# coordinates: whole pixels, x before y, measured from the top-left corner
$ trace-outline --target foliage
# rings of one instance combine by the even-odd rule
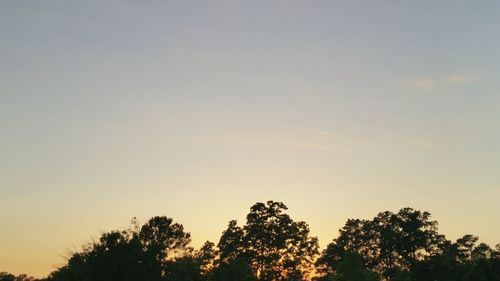
[[[465,235],[453,243],[437,232],[437,222],[430,220],[430,213],[418,211],[410,208],[403,208],[398,213],[382,212],[371,220],[349,219],[340,231],[340,235],[331,242],[323,252],[316,264],[319,271],[325,277],[338,275],[339,268],[346,254],[353,252],[359,255],[364,265],[371,271],[381,273],[384,280],[399,281],[405,280],[420,281],[436,280],[445,281],[468,280],[476,280],[497,278],[499,267],[496,267],[500,259],[499,249],[494,250],[484,243],[477,245],[478,237],[470,234]]]
[[[190,251],[187,247],[190,241],[190,234],[183,231],[182,225],[172,222],[172,219],[165,217],[153,217],[139,229],[129,229],[121,231],[113,231],[103,234],[98,241],[85,246],[83,251],[76,253],[69,259],[67,264],[51,274],[48,278],[49,281],[81,280],[98,281],[121,280],[125,281],[142,280],[146,281],[175,280],[172,276],[177,276],[183,267],[187,266],[185,259],[167,259],[171,257],[177,257]]]
[[[0,272],[0,281],[38,281],[34,277],[28,276],[25,274],[23,274],[16,276],[12,274],[5,272]]]
[[[223,234],[218,244],[221,255],[221,261],[227,263],[236,258],[240,258],[246,261],[252,268],[259,280],[284,280],[300,278],[308,273],[314,258],[318,253],[318,242],[316,237],[311,237],[308,225],[303,221],[296,222],[292,220],[288,214],[284,213],[287,209],[286,205],[280,202],[269,201],[265,203],[257,203],[252,206],[247,217],[246,223],[242,228],[237,226],[236,221],[231,221],[227,229]]]
[[[227,263],[222,263],[219,267],[215,268],[212,274],[209,279],[211,281],[256,281],[257,279],[250,265],[242,259],[237,258]]]
[[[366,269],[363,264],[363,261],[360,255],[355,253],[346,253],[343,257],[339,263],[336,273],[332,281],[376,281],[380,280],[379,274],[373,272]]]
[[[371,270],[385,274],[395,268],[409,270],[420,260],[440,251],[443,238],[437,232],[437,222],[430,220],[430,214],[405,207],[395,214],[387,211],[380,213],[372,220],[349,219],[340,231],[340,235],[329,244],[317,263],[323,273],[331,273],[336,270],[336,266],[345,254],[351,252],[358,253],[362,258],[364,265]]]
[[[447,281],[500,281],[500,243],[493,248],[484,243],[478,243],[479,238],[471,234],[465,235],[453,242],[438,233],[437,222],[430,219],[430,213],[405,207],[396,213],[387,211],[379,213],[371,220],[349,219],[339,231],[339,236],[334,239],[318,257],[318,239],[310,235],[309,225],[302,221],[294,221],[286,212],[287,206],[280,202],[254,203],[247,216],[245,225],[240,226],[233,220],[229,222],[227,229],[223,232],[217,245],[209,241],[196,251],[190,247],[191,237],[181,224],[175,223],[171,218],[156,216],[140,226],[134,218],[130,228],[103,233],[96,241],[83,246],[82,250],[72,254],[65,265],[52,272],[44,281],[271,281],[309,280],[312,274],[317,281],[426,281],[432,280]],[[25,275],[15,276],[4,271],[0,276],[0,281],[42,281]]]

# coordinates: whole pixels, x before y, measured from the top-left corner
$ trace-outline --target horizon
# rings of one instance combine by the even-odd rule
[[[0,219],[4,226],[0,234],[0,271],[43,277],[65,262],[61,255],[105,231],[126,227],[133,216],[143,220],[160,214],[171,217],[193,235],[192,245],[198,249],[206,239],[215,243],[232,218],[242,223],[252,203],[274,200],[286,203],[291,218],[309,223],[312,235],[319,238],[321,249],[334,239],[348,218],[370,219],[383,210],[396,211],[407,206],[430,213],[448,239],[453,240],[470,233],[492,246],[500,242],[500,172],[500,52],[500,1],[420,1],[416,2],[322,1],[309,2],[297,1],[147,1],[96,1],[72,2],[54,0],[46,1],[5,1],[0,3]]]
[[[200,249],[203,244],[208,241],[217,244],[221,235],[227,226],[230,220],[222,227],[218,236],[214,239],[206,239],[194,236],[192,232],[180,221],[174,218],[164,214],[158,214],[147,218],[132,217],[124,224],[106,229],[99,229],[98,233],[88,236],[85,240],[78,242],[78,245],[74,244],[64,249],[64,252],[58,255],[60,261],[57,263],[52,265],[50,271],[45,274],[40,275],[30,274],[26,275],[38,278],[43,278],[53,271],[57,269],[66,262],[68,257],[75,253],[81,252],[84,248],[86,246],[99,240],[100,236],[105,233],[117,230],[119,231],[129,229],[134,229],[134,220],[137,225],[142,225],[151,218],[158,216],[165,216],[172,219],[174,223],[178,223],[184,226],[185,233],[190,233],[192,241],[189,245],[196,250]],[[319,240],[320,252],[326,249],[327,244],[331,243],[334,238],[337,238],[338,233],[348,219],[355,219],[368,220],[372,219],[384,211],[388,211],[395,213],[404,208],[411,208],[415,210],[424,212],[428,210],[422,210],[408,206],[406,206],[393,210],[381,210],[371,216],[365,217],[348,217],[342,222],[333,237],[327,241]],[[437,222],[438,232],[446,237],[445,238],[453,242],[462,236],[470,234],[475,235],[473,232],[468,232],[456,237],[450,237],[440,229],[440,221],[438,220],[429,212],[431,215],[431,220]],[[246,221],[246,214],[250,208],[250,204],[242,218],[232,218],[238,222],[238,226],[244,225]],[[477,243],[485,243],[492,247],[500,244],[498,240],[489,243],[480,237]],[[303,221],[303,220],[295,217],[286,202],[282,202],[288,207],[287,214],[292,214],[291,217],[296,221]],[[9,272],[17,275],[26,274],[26,271],[18,271],[20,272],[0,270],[0,272]],[[312,236],[316,237],[314,230],[315,228],[309,224]],[[253,203],[269,202],[269,199]],[[272,200],[270,201],[281,202],[278,200]]]

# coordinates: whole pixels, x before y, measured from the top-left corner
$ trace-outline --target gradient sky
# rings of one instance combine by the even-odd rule
[[[88,1],[18,1],[0,1],[0,252],[0,271],[43,276],[64,262],[63,255],[104,231],[125,227],[134,215],[143,221],[154,215],[168,215],[192,233],[194,247],[208,239],[216,242],[230,219],[242,221],[253,203],[270,199],[286,202],[294,219],[307,221],[323,247],[335,237],[347,218],[371,218],[381,211],[409,206],[430,212],[450,240],[470,232],[492,246],[500,242],[500,1]]]

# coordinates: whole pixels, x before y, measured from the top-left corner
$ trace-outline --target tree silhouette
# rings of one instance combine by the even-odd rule
[[[217,249],[216,251],[214,242],[206,241],[202,247],[194,254],[194,258],[198,264],[202,275],[207,276],[208,276],[215,266],[215,260],[218,254]]]
[[[350,253],[345,253],[339,262],[336,271],[334,275],[330,274],[316,279],[316,280],[321,281],[376,281],[380,280],[379,274],[373,272],[365,268],[362,257],[356,253],[348,252]]]
[[[231,220],[216,245],[208,240],[196,251],[190,246],[191,236],[182,226],[165,216],[155,216],[140,226],[134,218],[130,228],[123,230],[114,230],[104,233],[95,241],[84,245],[82,250],[72,254],[65,265],[52,272],[44,281],[266,281],[310,280],[311,275],[318,281],[415,281],[500,281],[500,243],[493,248],[484,243],[478,243],[479,238],[470,233],[452,242],[437,232],[437,222],[430,219],[430,213],[404,207],[396,213],[387,211],[378,213],[372,220],[348,219],[337,235],[318,258],[318,239],[310,235],[309,225],[302,221],[294,221],[286,212],[287,206],[280,202],[270,201],[252,205],[244,226],[239,226],[235,220]],[[4,272],[0,274],[0,281],[36,281],[37,279],[23,275],[17,276]]]
[[[300,277],[307,274],[315,256],[318,252],[318,239],[309,235],[309,226],[304,222],[294,222],[288,214],[284,213],[287,209],[286,205],[280,202],[269,201],[265,203],[257,203],[252,206],[245,225],[241,228],[237,226],[235,221],[230,222],[228,228],[223,234],[219,243],[222,261],[227,262],[237,258],[242,258],[248,262],[259,280],[283,280]]]
[[[121,231],[113,231],[103,234],[98,241],[85,246],[83,251],[76,253],[69,259],[67,264],[51,274],[47,279],[52,281],[79,280],[99,281],[120,280],[129,281],[136,280],[155,281],[172,279],[171,275],[179,272],[180,265],[169,259],[181,256],[185,253],[189,253],[190,249],[186,247],[190,241],[190,234],[183,231],[182,225],[173,223],[171,218],[164,217],[152,217],[139,231],[135,229],[129,229]]]
[[[396,214],[388,211],[380,213],[371,220],[349,219],[340,231],[340,235],[329,244],[317,262],[321,272],[326,273],[335,272],[338,264],[346,253],[358,253],[367,269],[382,273],[385,277],[401,270],[411,270],[417,261],[435,253],[440,252],[444,237],[437,233],[437,221],[430,221],[430,213],[418,211],[411,208],[403,208]]]
[[[227,263],[222,263],[212,271],[212,273],[208,279],[210,281],[257,281],[257,278],[254,273],[250,265],[244,260],[240,258],[237,258],[232,260]]]
[[[38,280],[33,277],[23,274],[16,276],[7,272],[0,272],[0,281],[34,281]]]
[[[237,225],[237,220],[231,220],[228,225],[227,229],[223,232],[221,237],[217,246],[219,250],[220,256],[220,261],[223,263],[229,263],[233,260],[239,257],[243,257],[244,247],[243,241],[244,233],[243,229]]]

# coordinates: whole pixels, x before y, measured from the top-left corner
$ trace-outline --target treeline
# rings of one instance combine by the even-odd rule
[[[386,211],[379,214],[371,220],[349,219],[340,231],[339,236],[332,241],[324,251],[320,252],[317,238],[310,235],[309,225],[302,221],[295,221],[286,213],[287,207],[281,202],[268,201],[267,203],[257,203],[251,207],[245,225],[239,226],[236,221],[230,221],[227,228],[222,234],[217,244],[208,241],[197,251],[190,246],[191,238],[181,225],[166,217],[154,217],[141,226],[134,218],[129,229],[106,232],[98,240],[83,246],[81,251],[72,254],[66,264],[50,274],[44,281],[210,281],[305,280],[328,281],[376,281],[381,280],[404,281],[500,281],[500,244],[494,249],[483,243],[478,244],[478,237],[471,235],[466,235],[454,242],[447,240],[444,235],[438,233],[437,222],[432,220],[429,213],[407,208],[402,209],[396,213]],[[22,279],[11,279],[5,274],[0,276],[0,281],[25,281]]]
[[[27,274],[22,274],[18,276],[16,276],[7,272],[0,272],[0,281],[35,281],[40,280],[33,277],[25,275]]]

